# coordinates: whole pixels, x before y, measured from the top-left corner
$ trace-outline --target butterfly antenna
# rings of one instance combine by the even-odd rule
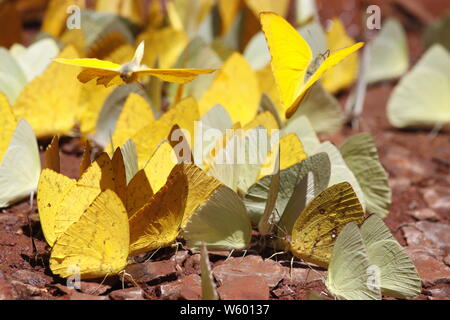
[[[226,261],[231,257],[235,250],[233,249],[232,249],[229,254],[225,260]]]

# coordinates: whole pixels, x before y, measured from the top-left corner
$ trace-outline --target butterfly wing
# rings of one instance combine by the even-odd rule
[[[147,176],[153,191],[156,192],[158,191],[166,184],[167,178],[177,163],[177,159],[176,154],[173,149],[169,142],[166,141],[160,144],[144,167],[145,172]]]
[[[190,82],[196,78],[200,75],[205,74],[209,74],[214,72],[218,69],[160,69],[145,68],[135,71],[134,73],[139,76],[146,76],[144,75],[154,76],[164,81],[176,83],[183,84]]]
[[[390,123],[397,128],[413,127],[432,128],[439,124],[450,124],[450,55],[445,48],[437,44],[430,48],[408,74],[405,75],[394,90],[389,100],[387,108],[387,115]]]
[[[353,136],[345,141],[340,150],[347,166],[352,171],[360,186],[364,195],[368,213],[375,213],[381,217],[386,217],[389,213],[389,209],[391,202],[391,191],[388,182],[388,177],[386,172],[379,160],[377,149],[373,139],[370,134],[363,133]]]
[[[284,109],[292,110],[288,113],[292,116],[294,107],[293,104],[296,100],[301,101],[297,97],[302,90],[306,73],[309,66],[313,59],[313,54],[308,44],[298,32],[285,20],[281,17],[273,13],[267,12],[262,12],[260,16],[263,31],[267,41],[272,58],[271,65]]]
[[[419,295],[421,291],[421,281],[418,275],[415,267],[405,250],[394,238],[387,227],[379,216],[373,215],[364,222],[361,228],[361,234],[366,245],[370,262],[379,268],[380,272],[381,292],[386,295],[402,299],[415,297]]]
[[[260,99],[260,90],[255,72],[252,69],[250,65],[242,55],[238,53],[233,53],[225,62],[221,70],[214,79],[212,84],[199,101],[200,114],[203,115],[213,107],[218,104],[222,105],[228,112],[234,124],[240,121],[243,126],[253,120],[257,113]]]
[[[168,178],[166,184],[150,199],[146,205],[130,217],[130,254],[135,255],[164,247],[170,245],[175,240],[179,233],[186,205],[188,189],[186,175],[176,167]]]
[[[13,134],[7,150],[0,165],[0,208],[10,205],[25,198],[35,191],[38,185],[41,166],[38,147],[36,138],[32,128],[25,120],[20,120]]]
[[[292,232],[291,251],[295,256],[323,267],[327,266],[329,262],[332,249],[337,236],[347,223],[351,222],[362,223],[364,219],[364,211],[353,189],[349,183],[344,182],[332,186],[323,191],[314,199],[309,204],[300,215],[295,222]]]
[[[327,59],[323,62],[317,70],[299,90],[295,96],[294,101],[286,112],[286,117],[289,118],[295,113],[305,95],[308,91],[323,75],[327,71],[332,68],[350,55],[358,50],[365,44],[361,42],[353,45],[347,48],[331,53]]]
[[[77,121],[77,117],[80,111],[80,106],[77,102],[80,96],[80,90],[81,84],[75,78],[80,69],[75,67],[71,67],[54,62],[53,61],[45,70],[42,74],[35,78],[24,87],[16,101],[12,110],[18,119],[25,119],[30,123],[38,138],[51,137],[58,134],[63,135],[70,135]],[[77,52],[75,48],[71,46],[67,46],[59,55],[60,58],[77,56]]]
[[[360,231],[355,223],[349,223],[343,228],[338,237],[334,246],[328,270],[327,278],[325,284],[332,295],[338,299],[353,300],[377,300],[381,299],[381,292],[375,288],[371,289],[368,285],[370,280],[368,272],[370,266],[370,262],[368,256]]]
[[[85,69],[79,73],[78,78],[81,83],[86,83],[93,79],[97,79],[97,83],[105,85],[105,87],[111,84],[125,84],[120,78],[120,71],[121,65],[107,61],[92,58],[70,59],[57,58],[53,60],[62,64],[81,67]]]
[[[352,85],[356,79],[358,74],[359,58],[356,54],[350,56],[333,68],[328,69],[326,73],[324,74],[321,82],[326,89],[333,94]],[[329,50],[332,52],[352,46],[356,42],[347,33],[344,25],[340,18],[335,18],[332,22],[331,28],[327,34],[327,42]]]
[[[107,71],[116,72],[120,69],[121,65],[107,61],[91,58],[67,59],[65,58],[55,58],[53,60],[59,63],[86,68],[88,68],[96,70],[103,70]]]
[[[77,181],[67,177],[50,169],[44,169],[41,174],[38,185],[37,202],[40,220],[43,232],[48,245],[53,246],[57,238],[55,230],[55,225],[57,213],[61,205],[61,203],[71,189],[75,187]]]
[[[0,113],[2,116],[0,119],[0,164],[1,164],[3,157],[6,152],[11,141],[11,139],[17,126],[17,122],[7,98],[4,94],[0,93]]]
[[[122,153],[124,161],[125,168],[126,174],[126,180],[127,186],[136,174],[139,170],[138,164],[136,147],[132,139],[130,139],[125,142],[121,148]]]
[[[189,247],[194,248],[200,248],[203,242],[210,250],[230,250],[234,249],[239,250],[248,248],[251,237],[251,224],[244,205],[240,197],[234,191],[227,187],[222,185],[214,191],[206,202],[197,208],[184,229],[184,236]]]
[[[406,33],[400,21],[393,18],[388,18],[384,23],[379,33],[368,45],[368,51],[370,62],[368,65],[367,76],[367,83],[373,83],[385,80],[394,79],[403,75],[408,70],[409,64],[409,58],[408,45]]]
[[[112,137],[112,145],[118,147],[123,146],[125,142],[137,133],[141,129],[153,121],[154,121],[154,116],[151,108],[148,102],[139,94],[132,92],[126,99],[126,101],[121,111],[116,123],[114,133]],[[111,150],[109,145],[105,150]]]
[[[99,195],[82,215],[79,220],[71,225],[58,239],[53,247],[50,259],[50,267],[53,273],[65,278],[78,273],[84,278],[97,278],[112,274],[116,274],[126,267],[129,248],[130,237],[128,219],[128,215],[119,197],[113,191],[107,190]]]
[[[115,191],[120,198],[126,200],[126,196],[124,188],[126,181],[125,169],[121,155],[116,154],[112,161],[106,153],[102,153],[83,174],[73,187],[68,190],[66,195],[59,204],[60,207],[56,213],[55,222],[55,233],[57,238],[64,233],[70,225],[76,222],[102,191],[109,189]],[[47,196],[42,195],[42,201],[52,202],[52,194],[44,194]]]

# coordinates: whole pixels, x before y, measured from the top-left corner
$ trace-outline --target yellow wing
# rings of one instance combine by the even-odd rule
[[[194,98],[186,98],[178,103],[177,105],[161,116],[161,118],[152,122],[137,132],[133,139],[136,145],[138,157],[139,168],[144,168],[158,147],[162,140],[166,139],[175,124],[178,124],[179,127],[185,129],[189,132],[191,137],[194,137],[194,122],[199,119],[198,105]]]
[[[166,184],[167,178],[177,163],[177,158],[175,153],[171,145],[167,142],[163,142],[158,148],[144,168],[146,174],[150,183],[151,187],[154,192],[158,191]]]
[[[213,177],[207,175],[206,173],[196,166],[191,164],[182,164],[177,166],[174,170],[182,170],[187,178],[188,186],[188,192],[184,215],[183,220],[181,227],[184,228],[188,223],[191,216],[198,207],[206,202],[214,191],[218,188],[223,185],[222,183]]]
[[[325,88],[332,93],[335,93],[351,85],[356,80],[358,71],[359,61],[359,56],[356,54],[350,56],[341,63],[327,71],[323,76],[322,83]],[[343,48],[349,47],[355,44],[355,42],[346,32],[345,27],[339,18],[334,18],[331,29],[327,34],[327,43],[331,52],[337,51]]]
[[[38,185],[37,194],[37,203],[41,226],[47,243],[52,247],[59,235],[56,230],[56,219],[61,207],[62,202],[68,194],[76,185],[76,180],[69,178],[50,169],[44,169],[41,173]]]
[[[12,137],[17,126],[17,122],[10,105],[5,95],[0,92],[0,115],[1,113],[0,122],[0,163],[1,165],[4,156],[9,146]]]
[[[143,97],[135,93],[131,93],[128,97],[117,121],[116,126],[112,140],[114,146],[121,147],[141,129],[150,123],[154,121],[154,116],[149,104]],[[111,146],[107,146],[104,150],[111,150]]]
[[[279,92],[281,100],[285,110],[291,107],[297,98],[300,91],[303,86],[307,70],[313,59],[313,54],[308,44],[298,32],[284,19],[276,14],[269,12],[262,12],[260,16],[263,31],[265,35],[272,58],[271,64],[275,79]]]
[[[285,110],[280,98],[279,92],[276,83],[272,70],[270,65],[257,71],[258,80],[262,93],[267,95],[271,101],[274,105],[280,119],[284,124],[285,120]]]
[[[171,244],[176,238],[179,232],[185,209],[188,188],[186,176],[178,170],[174,170],[173,174],[169,176],[167,183],[164,187],[151,198],[147,205],[137,212],[129,219],[130,229],[130,255],[135,255],[167,246]]]
[[[281,138],[279,142],[280,158],[280,170],[284,170],[306,159],[307,157],[302,143],[298,137],[295,133],[291,133]],[[273,173],[275,168],[278,145],[275,145],[269,153],[266,160],[262,166],[257,180],[261,179],[265,176]]]
[[[362,47],[365,43],[358,43],[344,49],[331,53],[314,73],[306,81],[306,77],[309,68],[314,61],[312,51],[308,44],[298,32],[285,20],[281,17],[273,13],[267,12],[262,12],[260,16],[262,27],[265,34],[272,58],[271,66],[283,106],[286,111],[286,117],[289,118],[295,113],[308,90],[322,77],[324,73],[339,63],[344,59]]]
[[[120,71],[121,65],[106,61],[93,58],[69,59],[59,59],[54,59],[54,61],[62,64],[81,67],[84,68],[77,76],[78,80],[83,83],[86,83],[94,79],[97,79],[97,84],[101,84],[107,87],[111,84],[126,84],[120,77]]]
[[[304,260],[318,265],[322,267],[327,267],[329,262],[333,246],[337,236],[347,223],[352,222],[360,224],[364,221],[364,211],[354,191],[349,183],[344,182],[332,186],[326,189],[310,202],[297,219],[292,230],[291,250],[294,255]]]
[[[63,233],[72,223],[76,222],[96,197],[103,191],[109,189],[117,193],[124,203],[126,203],[126,192],[125,188],[126,184],[125,169],[121,158],[121,154],[116,153],[112,161],[106,153],[102,153],[83,174],[73,187],[67,193],[67,194],[61,202],[56,214],[55,223],[55,232],[57,237]],[[52,200],[46,197],[45,201],[51,202]]]
[[[121,200],[113,191],[107,190],[98,196],[81,216],[79,220],[71,225],[57,240],[52,250],[50,260],[50,267],[53,273],[65,278],[78,273],[84,278],[97,278],[118,273],[126,267],[129,250],[130,235],[129,231],[128,216]]]
[[[81,86],[79,100],[78,99],[79,111],[77,116],[77,120],[80,125],[80,131],[83,135],[87,136],[95,133],[97,121],[100,113],[107,99],[112,92],[116,88],[110,87],[98,86],[94,81],[85,84]]]
[[[306,83],[301,89],[295,101],[291,106],[286,112],[286,117],[289,118],[295,113],[308,90],[329,70],[338,64],[350,55],[358,50],[364,46],[364,43],[360,42],[347,48],[331,53],[327,59],[323,62],[314,74],[310,77]]]
[[[54,136],[50,144],[47,148],[45,154],[45,168],[50,169],[58,173],[60,173],[60,163],[59,142],[59,136]]]
[[[181,53],[182,53],[189,41],[188,37],[184,31],[180,30],[176,30],[170,27],[163,27],[165,28],[155,29],[149,28],[140,34],[137,40],[140,42],[144,41],[152,46],[148,46],[144,52],[142,63],[148,66],[153,67],[157,66],[163,69],[168,69],[173,67],[177,61]]]
[[[278,130],[279,128],[277,121],[271,112],[267,111],[258,114],[253,120],[243,127],[244,130],[250,130],[255,128],[259,126],[261,126],[267,129],[269,137],[271,134],[271,130]]]
[[[120,65],[112,62],[101,60],[94,58],[86,58],[72,59],[60,58],[56,58],[52,60],[54,61],[63,64],[75,66],[97,70],[103,70],[113,72],[119,74]]]
[[[75,79],[76,75],[79,71],[78,68],[73,68],[56,63],[51,63],[42,75],[38,76],[25,86],[15,103],[13,110],[15,117],[25,119],[30,123],[38,138],[49,137],[59,134],[62,135],[69,135],[74,127],[79,110],[78,100],[80,93],[80,83]],[[77,52],[73,47],[69,46],[62,51],[59,56],[61,58],[72,56],[77,56]]]
[[[198,76],[204,74],[209,74],[218,70],[216,69],[159,69],[145,68],[134,73],[139,76],[143,76],[147,75],[156,77],[164,81],[176,83],[183,84],[187,83],[193,80]]]
[[[260,91],[256,75],[249,64],[241,54],[235,53],[228,58],[220,72],[214,80],[210,88],[208,89],[199,102],[200,110],[200,114],[203,115],[217,104],[221,105],[228,111],[233,123],[240,122],[244,125],[253,120],[257,113],[260,100]]]
[[[145,205],[154,194],[147,176],[144,170],[139,170],[136,174],[130,181],[127,188],[127,202],[126,207],[130,218],[133,215]]]

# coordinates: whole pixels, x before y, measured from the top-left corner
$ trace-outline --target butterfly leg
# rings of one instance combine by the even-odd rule
[[[31,222],[30,218],[30,214],[32,214],[34,206],[33,202],[34,198],[34,192],[33,190],[30,194],[29,203],[29,212],[27,215],[27,220],[29,231],[30,236],[31,240],[32,250],[32,261],[34,261],[34,263],[37,263],[38,257],[38,253],[37,249],[33,235],[33,231]]]
[[[158,249],[157,249],[150,255],[148,259],[146,259],[144,263],[146,263],[150,261],[153,257],[160,249],[159,247]]]
[[[277,252],[271,255],[268,259],[272,259],[272,258],[277,256],[280,255],[284,254],[286,252],[282,251],[278,251],[280,252]]]
[[[226,261],[231,257],[234,252],[234,249],[232,249],[229,254],[225,260]]]
[[[443,127],[443,124],[436,124],[432,130],[429,134],[428,136],[429,140],[434,140],[439,133]]]

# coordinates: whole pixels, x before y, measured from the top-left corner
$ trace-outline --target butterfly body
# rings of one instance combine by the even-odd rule
[[[119,70],[120,76],[121,79],[126,83],[131,83],[137,80],[137,77],[135,73],[138,69],[136,65],[133,61],[132,61],[122,65]]]
[[[308,67],[305,78],[305,82],[306,81],[314,74],[330,55],[330,50],[327,50],[325,53],[317,55]]]

